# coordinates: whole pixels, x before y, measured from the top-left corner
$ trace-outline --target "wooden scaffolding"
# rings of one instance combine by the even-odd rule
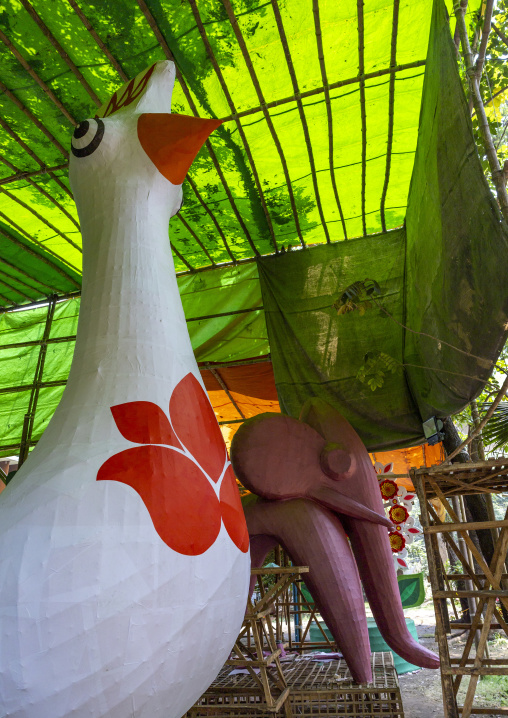
[[[480,522],[466,522],[463,495],[485,493],[502,493],[508,491],[508,459],[414,469],[410,473],[420,501],[421,518],[428,558],[429,572],[436,618],[436,638],[439,648],[445,718],[469,718],[471,714],[488,715],[508,715],[508,708],[488,708],[473,706],[479,678],[490,675],[508,676],[508,655],[499,659],[490,658],[486,649],[489,631],[494,628],[501,630],[508,636],[508,625],[503,614],[503,609],[508,610],[508,590],[503,590],[503,584],[508,577],[506,566],[508,543],[508,509],[503,520],[491,520]],[[455,600],[465,598],[470,602],[470,622],[459,624],[467,628],[467,639],[461,655],[453,655],[447,637],[451,632],[448,610]],[[478,548],[476,530],[491,530],[494,546],[494,553],[489,566]],[[440,555],[438,541],[439,533],[455,556],[461,571],[447,571]],[[463,705],[458,705],[457,694],[464,676],[470,677]],[[451,584],[456,581],[465,581],[466,590],[455,590]],[[443,508],[446,513],[445,520],[439,515]]]

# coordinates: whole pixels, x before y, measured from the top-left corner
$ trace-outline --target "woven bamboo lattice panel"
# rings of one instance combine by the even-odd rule
[[[462,495],[484,493],[502,493],[508,491],[508,457],[503,457],[490,461],[485,461],[474,463],[458,463],[447,466],[436,466],[429,468],[423,467],[412,471],[412,475],[419,477],[429,476],[438,479],[440,489],[445,496]],[[426,492],[427,498],[437,498],[432,486],[428,482]]]
[[[508,594],[505,569],[508,549],[508,509],[503,520],[467,521],[462,494],[501,493],[508,489],[508,460],[503,458],[493,461],[437,466],[427,469],[411,470],[411,476],[419,497],[421,512],[421,521],[425,539],[436,620],[436,638],[439,648],[445,718],[468,718],[472,715],[508,715],[508,707],[485,708],[474,705],[478,679],[483,676],[508,676],[508,656],[496,659],[490,657],[488,651],[489,630],[501,628],[508,637],[508,627],[502,607],[508,611]],[[446,639],[451,630],[448,610],[450,606],[456,612],[455,602],[464,599],[468,600],[470,621],[459,625],[468,629],[465,646],[459,650],[462,655],[454,655],[454,648]],[[488,562],[478,548],[474,533],[487,528],[491,533],[493,542],[493,553]],[[457,560],[453,575],[447,572],[440,555],[437,538],[440,534]],[[463,705],[459,705],[458,692],[464,677],[469,678]],[[436,499],[445,510],[445,521],[436,508]],[[462,581],[460,590],[452,585],[452,581]]]
[[[320,662],[298,657],[291,662],[283,662],[285,678],[290,689],[289,700],[293,715],[311,718],[319,716],[353,716],[367,718],[382,716],[393,718],[404,718],[402,702],[398,680],[391,653],[372,653],[373,683],[361,686],[354,682],[343,659]],[[225,666],[207,691],[188,713],[186,718],[197,718],[223,715],[232,718],[266,714],[266,709],[261,706],[263,699],[262,693],[250,675],[241,674],[232,676],[230,666]],[[279,716],[280,712],[271,715]]]

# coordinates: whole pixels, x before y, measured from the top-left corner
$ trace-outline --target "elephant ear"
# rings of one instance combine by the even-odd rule
[[[231,446],[231,460],[236,476],[248,490],[266,499],[298,498],[307,495],[310,488],[322,480],[320,464],[320,456],[326,442],[313,428],[291,417],[272,413],[264,413],[244,422],[235,434]]]
[[[367,453],[364,444],[352,426],[334,407],[324,400],[317,398],[311,398],[306,401],[302,408],[299,421],[304,422],[312,427],[324,438],[329,442],[338,442],[348,451],[355,453],[358,451]]]

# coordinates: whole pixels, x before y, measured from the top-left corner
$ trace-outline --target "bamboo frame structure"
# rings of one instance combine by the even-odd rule
[[[80,286],[78,282],[57,265],[52,262],[45,256],[39,254],[32,250],[24,244],[23,244],[10,234],[5,231],[0,226],[0,234],[15,244],[21,247],[25,250],[50,266],[78,288]],[[37,240],[32,240],[36,244],[38,244]],[[46,247],[46,252],[50,251]]]
[[[405,718],[400,689],[391,653],[374,653],[371,658],[373,678],[372,683],[359,685],[353,681],[344,659],[328,654],[330,658],[324,663],[313,661],[311,655],[295,654],[293,645],[290,655],[285,655],[283,649],[288,647],[279,634],[281,599],[301,581],[301,574],[307,572],[308,567],[284,566],[253,569],[252,574],[258,578],[255,602],[250,601],[245,621],[230,658],[211,685],[187,713],[185,718],[204,718],[211,716],[218,718],[245,718],[270,715],[303,716],[310,718],[334,718],[345,715],[367,718]],[[306,648],[328,648],[331,644],[312,644],[306,641]],[[241,668],[246,675],[233,675],[232,669]]]
[[[67,379],[52,381],[42,381],[42,373],[47,346],[58,343],[70,343],[76,341],[76,335],[70,335],[59,337],[50,337],[51,321],[40,339],[0,345],[0,355],[3,350],[18,349],[39,346],[39,356],[43,357],[41,370],[36,369],[35,375],[32,382],[16,386],[7,386],[0,388],[0,394],[31,392],[27,412],[30,416],[30,424],[23,428],[23,432],[19,443],[0,445],[0,451],[26,452],[37,443],[31,437],[37,404],[37,399],[33,400],[32,396],[37,396],[40,389],[44,388],[66,386]],[[241,418],[219,422],[220,425],[243,423],[246,417],[231,392],[220,372],[223,368],[251,365],[270,362],[272,358],[268,355],[261,357],[242,361],[224,362],[206,362],[200,363],[199,368],[212,374]],[[251,313],[263,310],[262,305],[249,308],[214,314],[186,318],[187,323]],[[31,303],[29,307],[35,307],[42,304],[48,304],[48,318],[51,310],[51,320],[53,316],[56,304],[67,299],[79,297],[82,292],[78,291],[61,295],[51,295],[46,299]],[[0,313],[11,311],[18,307],[9,307],[0,309]],[[16,277],[12,277],[12,281],[20,281]],[[3,281],[0,275],[0,286]]]
[[[272,120],[266,106],[266,102],[255,71],[252,62],[246,43],[240,28],[230,0],[222,0],[225,9],[238,43],[257,96],[261,106],[267,125],[278,153],[284,174],[296,230],[302,247],[306,247],[303,237],[301,229],[293,190],[286,159]]]
[[[73,223],[78,230],[80,230],[80,226],[78,221],[50,194],[42,187],[33,180],[31,176],[26,176],[21,178],[24,179],[54,205]],[[0,161],[13,170],[20,174],[18,169],[4,157],[0,157]],[[79,245],[75,245],[78,250],[83,251]],[[51,170],[46,172],[51,176],[53,176]],[[70,193],[68,189],[66,193]],[[64,187],[63,183],[61,183]]]
[[[46,137],[67,160],[69,156],[69,153],[46,127],[40,121],[16,96],[13,92],[11,92],[0,80],[0,91],[6,95],[9,99]]]
[[[211,266],[215,268],[216,264],[206,248],[201,241],[198,236],[183,217],[181,213],[177,213],[177,218],[193,238],[205,254],[209,260],[211,264]]]
[[[292,84],[304,136],[312,178],[314,193],[319,214],[327,243],[330,243],[330,237],[324,214],[319,191],[314,155],[310,138],[309,130],[301,97],[299,85],[297,80],[285,31],[278,3],[278,0],[271,0],[272,8],[274,13],[286,60]]]
[[[109,50],[107,46],[102,40],[94,29],[92,25],[75,0],[68,0],[69,5],[71,6],[83,24],[95,41],[101,50],[115,69],[123,82],[127,82],[129,79],[127,75],[120,64]]]
[[[415,469],[410,472],[420,501],[421,519],[427,552],[430,578],[436,618],[436,638],[439,649],[445,718],[467,718],[476,714],[508,715],[508,709],[500,707],[484,709],[473,705],[479,677],[489,675],[508,675],[508,656],[502,659],[491,659],[486,652],[489,631],[494,627],[503,630],[508,637],[508,625],[496,604],[497,600],[508,610],[508,591],[502,589],[502,582],[505,577],[505,563],[508,550],[508,509],[504,520],[492,520],[470,523],[456,513],[453,498],[469,494],[505,492],[508,488],[508,458],[499,460]],[[455,627],[464,626],[468,632],[466,643],[460,656],[453,655],[446,635],[450,633],[448,614],[449,602],[459,598],[473,599],[470,623],[456,623]],[[472,535],[476,530],[493,529],[495,533],[494,555],[489,566],[478,549]],[[446,573],[441,561],[437,544],[437,534],[441,534],[460,564],[461,572]],[[464,675],[470,678],[463,706],[457,704],[457,693]],[[445,585],[448,580],[467,580],[471,587],[465,590],[455,590]],[[441,521],[431,502],[438,498],[447,513],[447,521]],[[474,649],[474,657],[469,657]]]
[[[295,227],[302,247],[306,246],[301,227],[286,160],[269,113],[270,109],[292,102],[296,102],[305,139],[318,211],[327,243],[330,238],[320,197],[314,155],[303,103],[304,98],[323,95],[326,108],[329,140],[329,173],[345,240],[348,236],[345,219],[338,193],[333,156],[334,145],[331,106],[331,91],[345,86],[357,84],[361,92],[362,114],[362,224],[366,234],[365,193],[366,166],[365,80],[389,75],[392,86],[396,73],[406,69],[425,66],[425,59],[396,66],[393,52],[389,67],[365,74],[363,65],[362,28],[359,22],[359,74],[336,82],[329,82],[325,66],[319,10],[319,0],[313,0],[313,8],[317,54],[323,83],[322,87],[300,92],[277,0],[271,2],[294,91],[291,96],[267,102],[261,90],[246,44],[229,0],[222,1],[259,99],[260,105],[238,112],[212,49],[196,1],[192,0],[191,8],[208,57],[221,86],[231,111],[229,116],[222,118],[223,122],[235,122],[241,138],[264,214],[275,254],[279,252],[278,242],[252,152],[240,119],[259,112],[263,114],[281,159]],[[101,105],[101,99],[40,16],[29,0],[22,0],[23,7],[97,106]],[[50,194],[29,178],[47,172],[70,197],[70,190],[54,172],[66,168],[66,164],[48,168],[24,141],[4,124],[4,128],[19,145],[24,148],[39,165],[41,170],[25,171],[21,168],[9,177],[0,179],[0,187],[20,179],[26,180],[48,199]],[[0,38],[19,63],[71,125],[76,125],[77,121],[49,85],[37,73],[7,35],[0,31]],[[69,0],[69,4],[107,61],[116,71],[122,80],[128,79],[125,71],[76,0]],[[243,235],[250,246],[255,256],[259,256],[259,250],[242,217],[209,139],[206,144],[211,159]],[[138,0],[137,5],[166,56],[174,62],[174,56],[154,15],[145,0]],[[200,236],[199,230],[186,220],[189,231],[200,247],[210,265],[196,267],[173,245],[174,253],[191,274],[217,265]],[[191,175],[188,182],[200,204],[211,218],[229,257],[231,266],[242,260],[237,259],[214,213],[203,199]],[[4,93],[46,136],[67,157],[67,151],[44,125],[23,103],[10,88],[4,87]],[[192,113],[197,117],[199,113],[181,70],[177,67],[177,77]],[[79,245],[46,221],[47,225],[77,249]],[[76,220],[52,198],[52,202],[78,227]],[[363,3],[358,1],[359,21],[363,18]],[[384,214],[385,191],[382,200],[382,222],[385,229]],[[41,221],[41,216],[30,207],[24,206]],[[394,25],[392,35],[396,33],[394,12]],[[386,187],[389,174],[387,168]]]
[[[0,187],[0,193],[2,193],[34,215],[37,219],[65,240],[69,244],[82,254],[82,248],[78,245],[63,232],[56,227],[34,209],[24,202],[18,197],[3,187]],[[45,251],[49,250],[44,247]]]
[[[340,217],[345,240],[348,240],[346,226],[343,212],[339,197],[335,173],[334,160],[334,147],[333,124],[331,107],[330,90],[328,83],[323,47],[319,8],[319,0],[313,0],[313,10],[316,40],[319,61],[327,114],[328,136],[329,143],[328,154],[330,177],[337,207]],[[302,96],[300,92],[300,103]]]
[[[7,184],[14,182],[43,174],[50,174],[56,171],[62,170],[66,170],[69,164],[65,163],[54,167],[49,167],[43,166],[40,170],[28,171],[20,171],[13,175],[5,178],[0,179],[0,185]]]
[[[28,0],[19,0],[24,8],[30,15],[35,23],[53,46],[91,98],[98,108],[103,104],[93,89],[86,80],[79,69],[71,59],[67,53],[53,35],[40,16],[33,7]]]
[[[196,0],[190,0],[190,5],[208,56],[216,74],[231,112],[235,115],[236,109],[219,65],[216,59],[206,33],[199,11]],[[247,140],[244,129],[239,118],[235,116],[235,122],[245,149],[265,216],[275,250],[278,254],[278,248],[271,218],[269,213],[261,183],[251,150],[250,146]]]
[[[364,19],[363,12],[364,0],[357,0],[358,36],[359,78],[360,76],[360,100],[361,120],[362,126],[361,130],[362,138],[362,154],[361,158],[362,170],[361,200],[362,214],[362,224],[364,236],[367,235],[366,222],[366,160],[367,138],[365,99],[364,43]]]
[[[383,232],[386,232],[385,205],[390,176],[393,139],[394,117],[395,91],[395,70],[390,74],[389,97],[388,128],[386,162],[385,177],[380,204],[380,212],[382,228]],[[399,10],[400,0],[394,0],[392,28],[390,67],[396,67],[396,58]]]
[[[57,296],[52,296],[49,301],[46,320],[43,335],[40,345],[38,358],[27,411],[25,415],[23,429],[20,446],[18,468],[22,465],[28,456],[30,446],[38,399],[43,377],[47,348],[47,342],[49,338],[56,305]]]
[[[164,37],[158,25],[156,20],[144,0],[136,0],[141,10],[168,59],[175,63],[176,77],[183,91],[190,108],[194,116],[200,116],[186,82]],[[255,254],[260,255],[238,209],[215,152],[209,139],[205,143],[205,144],[216,171],[221,181],[234,213],[246,238]]]
[[[293,566],[284,568],[270,568],[252,569],[251,574],[256,578],[260,596],[256,599],[249,598],[245,617],[242,628],[233,648],[231,656],[226,662],[228,669],[239,668],[246,669],[255,686],[252,695],[253,703],[251,707],[254,716],[261,711],[275,715],[283,711],[286,718],[293,718],[289,696],[290,692],[282,669],[280,658],[283,648],[277,646],[276,636],[270,615],[273,610],[275,601],[300,574],[308,572],[308,567]],[[190,718],[194,715],[202,713],[216,715],[217,706],[204,706],[201,700],[185,714]],[[275,583],[265,592],[261,577],[275,574]],[[227,715],[235,715],[226,710]],[[232,706],[234,711],[234,700]]]
[[[50,88],[39,76],[33,69],[27,61],[5,34],[0,29],[0,39],[12,53],[27,72],[38,85],[72,125],[78,125],[77,121],[56,96]]]
[[[0,116],[0,125],[16,142],[40,167],[46,171],[48,170],[45,164],[29,146],[20,137],[5,120],[4,118]],[[49,174],[66,193],[72,196],[69,189],[61,181],[56,175],[53,175],[51,170],[49,170]],[[68,159],[68,153],[63,155]]]

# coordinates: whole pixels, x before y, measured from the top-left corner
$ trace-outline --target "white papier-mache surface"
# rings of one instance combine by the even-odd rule
[[[71,157],[70,178],[79,213],[84,243],[83,290],[74,361],[62,400],[41,440],[0,499],[0,715],[12,718],[179,718],[209,685],[227,657],[240,628],[246,604],[250,562],[248,552],[235,546],[223,523],[214,544],[199,555],[183,555],[166,544],[155,529],[150,513],[136,489],[115,480],[96,481],[101,466],[111,457],[137,445],[120,434],[110,408],[130,402],[153,402],[168,416],[172,391],[189,372],[201,381],[189,339],[175,276],[167,229],[169,220],[181,205],[181,189],[163,177],[142,149],[135,132],[139,112],[169,112],[174,71],[172,62],[158,63],[140,101],[105,119],[103,141],[89,157]],[[218,496],[222,481],[209,481]]]

